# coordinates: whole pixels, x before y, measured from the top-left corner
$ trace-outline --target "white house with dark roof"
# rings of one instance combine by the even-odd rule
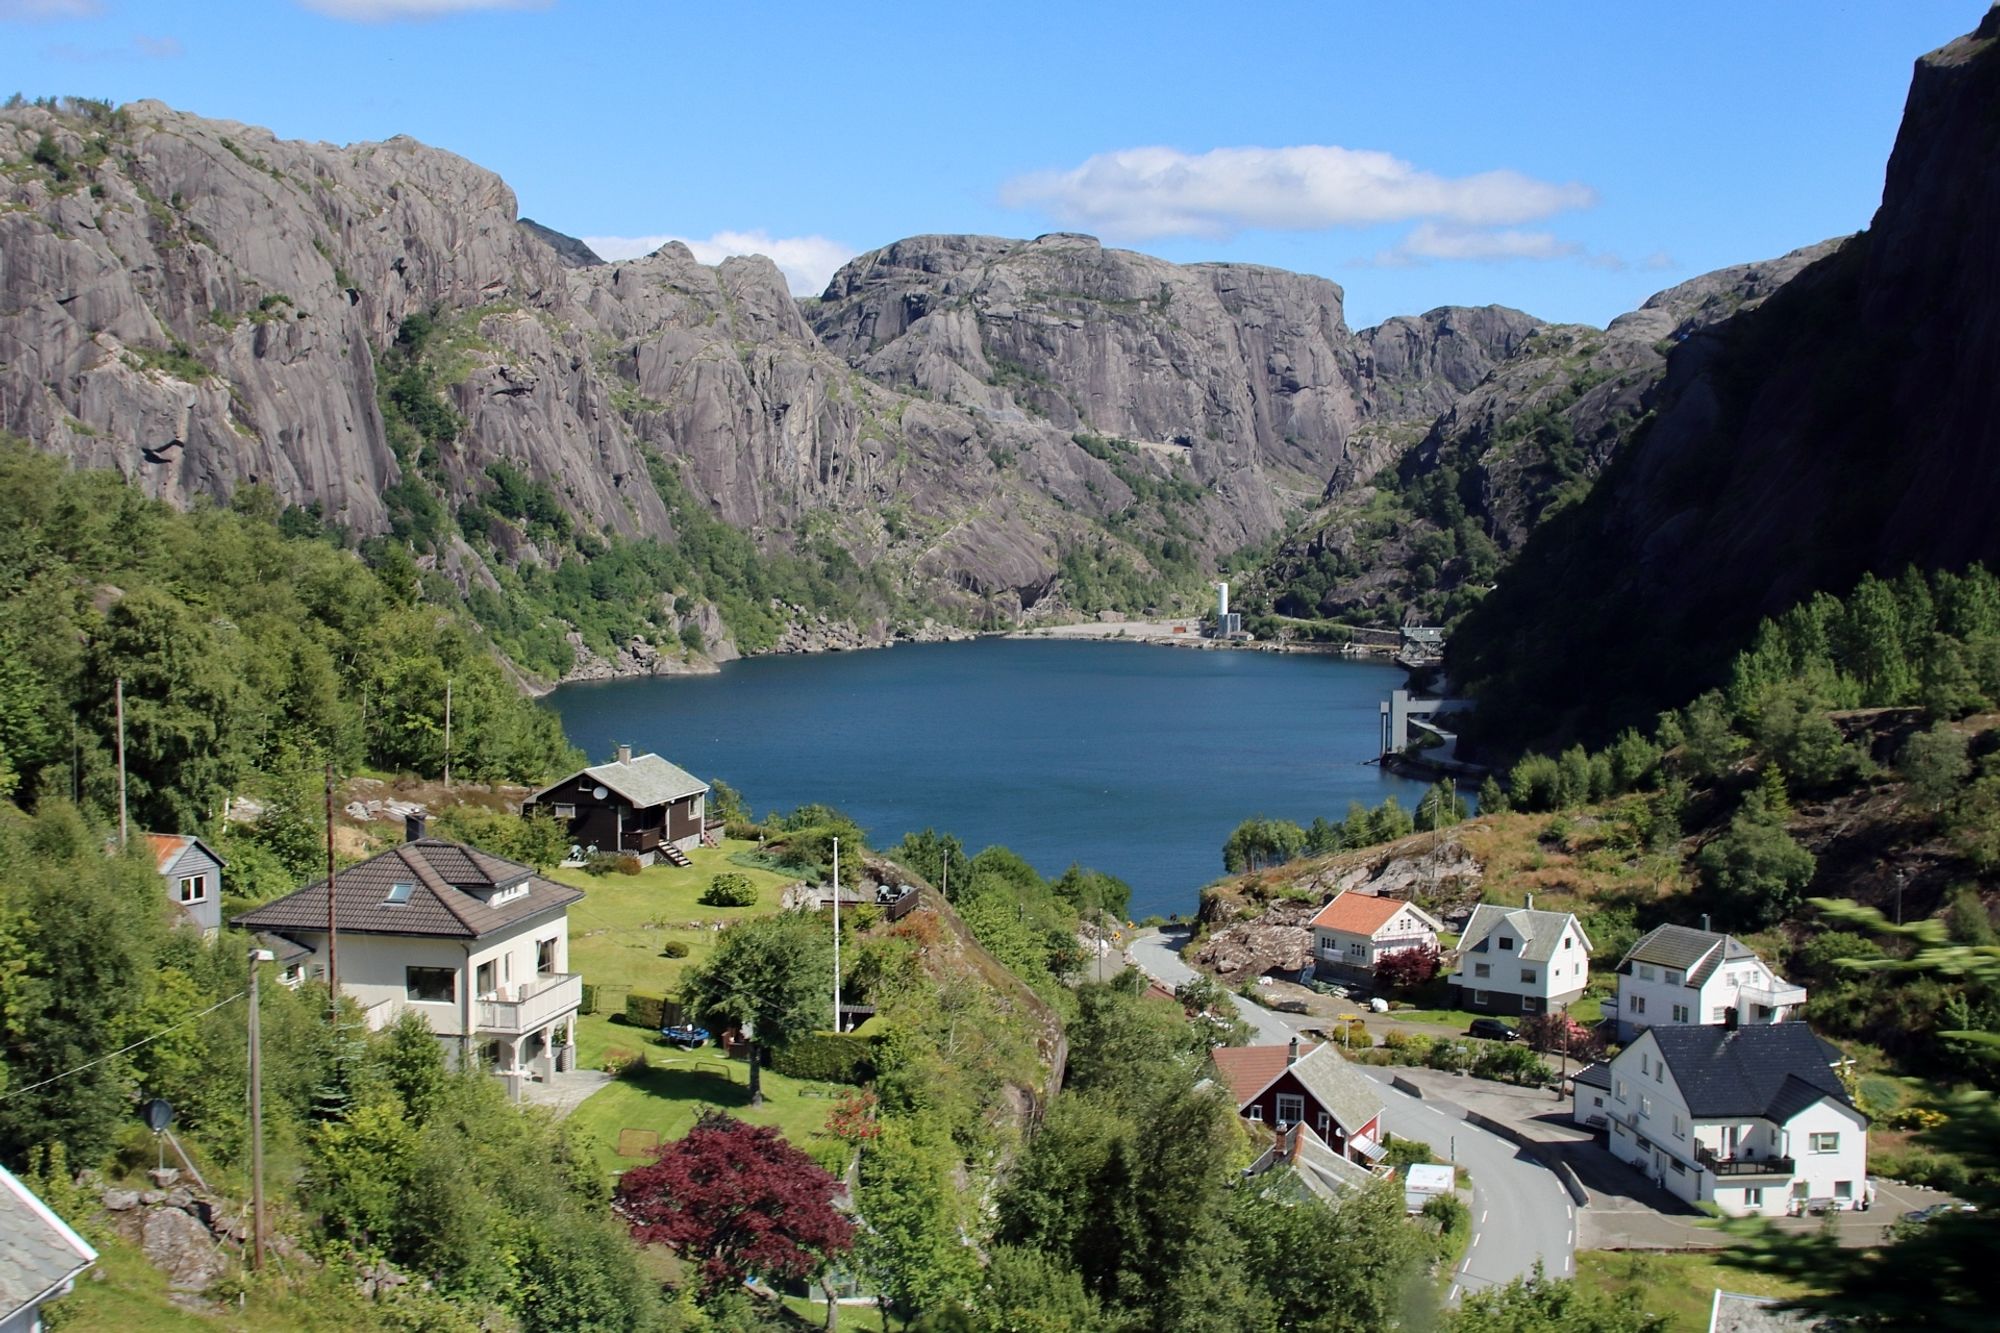
[[[1743,1027],[1698,1025],[1646,1029],[1609,1064],[1609,1146],[1612,1153],[1690,1203],[1712,1203],[1725,1214],[1778,1216],[1811,1208],[1850,1208],[1867,1206],[1867,1124],[1834,1071],[1841,1054],[1801,1023]]]
[[[1729,935],[1677,925],[1662,925],[1642,936],[1618,964],[1618,996],[1604,1005],[1605,1018],[1616,1021],[1619,1041],[1628,1042],[1646,1028],[1665,1025],[1720,1025],[1734,1009],[1740,1026],[1779,1023],[1798,1016],[1808,996],[1807,990],[1781,978],[1746,945]]]
[[[98,1259],[97,1251],[14,1175],[0,1167],[0,1333],[38,1333],[44,1326],[40,1313],[43,1305],[70,1292],[77,1278]]]
[[[1448,978],[1458,1007],[1479,1012],[1529,1015],[1561,1010],[1582,994],[1588,982],[1590,942],[1574,914],[1534,910],[1531,896],[1521,909],[1482,903],[1476,908],[1459,940],[1457,967]]]
[[[1342,974],[1352,977],[1368,977],[1381,959],[1401,951],[1438,947],[1438,934],[1443,924],[1412,902],[1348,890],[1336,895],[1310,922],[1314,938],[1313,955],[1316,974]]]
[[[195,836],[146,833],[144,837],[156,868],[164,882],[169,902],[192,924],[211,937],[220,930],[222,874],[227,862]]]
[[[409,1011],[420,1015],[458,1060],[477,1060],[506,1078],[517,1095],[522,1079],[553,1077],[562,1050],[570,1045],[582,993],[581,977],[568,970],[567,909],[585,895],[579,890],[541,877],[531,868],[462,844],[424,836],[422,819],[412,819],[406,842],[335,873],[332,892],[339,988],[361,1007],[371,1028],[380,1029]],[[313,979],[326,978],[329,885],[322,879],[232,920],[238,927],[281,937],[307,951],[296,959]]]
[[[700,846],[705,837],[707,784],[655,753],[634,756],[629,745],[619,745],[614,761],[582,769],[530,795],[523,803],[524,816],[545,810],[564,824],[579,853],[631,854],[648,863],[660,856],[679,864],[687,864],[686,853]]]

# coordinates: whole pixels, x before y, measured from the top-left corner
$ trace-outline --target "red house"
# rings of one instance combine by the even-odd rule
[[[1303,1048],[1296,1037],[1286,1046],[1221,1047],[1212,1052],[1213,1059],[1244,1119],[1282,1131],[1304,1123],[1332,1150],[1354,1162],[1372,1163],[1383,1156],[1380,1121],[1383,1105],[1378,1090],[1329,1044]]]

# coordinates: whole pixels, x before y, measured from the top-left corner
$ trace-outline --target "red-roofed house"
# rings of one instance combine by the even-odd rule
[[[1439,947],[1437,932],[1443,924],[1412,903],[1387,897],[1349,891],[1336,895],[1313,920],[1315,973],[1335,973],[1357,978],[1372,976],[1376,964],[1384,957],[1404,950]]]
[[[1287,1046],[1218,1047],[1211,1052],[1214,1063],[1244,1119],[1282,1131],[1299,1124],[1308,1125],[1331,1150],[1353,1161],[1371,1164],[1385,1154],[1379,1144],[1382,1101],[1377,1087],[1344,1059],[1333,1045],[1303,1046],[1295,1037]]]
[[[194,836],[145,833],[145,838],[158,872],[165,882],[169,901],[181,910],[184,916],[207,936],[212,936],[220,930],[221,874],[226,864],[215,852]]]

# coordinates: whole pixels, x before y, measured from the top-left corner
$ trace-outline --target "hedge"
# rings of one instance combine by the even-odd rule
[[[725,872],[714,875],[699,900],[702,905],[733,907],[756,905],[757,891],[754,882],[746,875],[736,872]]]
[[[873,1039],[855,1034],[818,1033],[798,1038],[771,1052],[770,1068],[779,1074],[802,1080],[854,1084],[865,1083],[874,1077]]]
[[[624,1015],[627,1024],[657,1031],[671,1022],[677,1022],[680,1015],[680,1006],[660,996],[633,992],[626,997]]]

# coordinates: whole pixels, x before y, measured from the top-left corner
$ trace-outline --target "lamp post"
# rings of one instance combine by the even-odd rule
[[[254,948],[249,951],[248,1004],[249,1105],[250,1109],[252,1196],[252,1268],[261,1271],[264,1261],[264,1234],[263,1126],[261,1083],[260,997],[260,963],[274,961],[275,955],[269,950]]]

